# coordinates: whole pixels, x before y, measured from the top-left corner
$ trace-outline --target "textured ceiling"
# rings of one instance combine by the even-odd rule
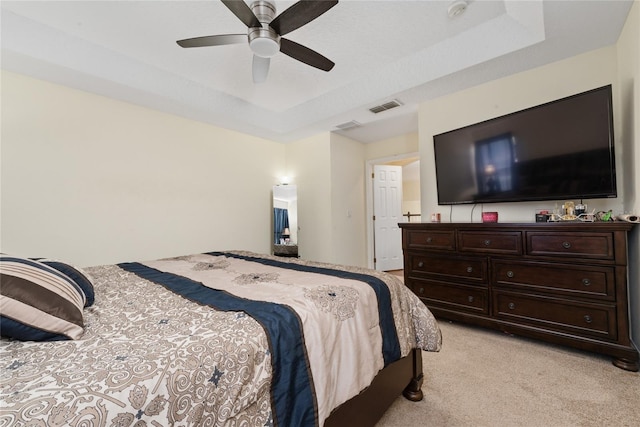
[[[322,54],[337,64],[328,74],[280,54],[273,58],[266,83],[254,84],[251,77],[252,54],[247,44],[189,49],[179,48],[175,40],[207,35],[246,32],[246,27],[220,1],[2,1],[2,68],[272,140],[286,142],[333,130],[359,141],[370,142],[417,130],[417,105],[424,100],[615,43],[619,35],[633,1],[560,1],[556,0],[508,1],[469,1],[465,13],[450,19],[446,11],[453,1],[399,1],[343,0],[322,16],[285,36]],[[369,108],[397,98],[405,105],[375,115]],[[354,120],[364,126],[341,132],[336,126]],[[276,1],[278,14],[295,2]]]

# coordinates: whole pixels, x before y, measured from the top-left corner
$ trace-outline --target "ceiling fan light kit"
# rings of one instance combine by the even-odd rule
[[[254,55],[252,74],[254,83],[259,83],[265,81],[269,71],[270,58],[281,52],[296,60],[324,71],[330,71],[335,64],[324,56],[308,48],[281,36],[295,30],[317,18],[337,4],[338,0],[301,0],[296,3],[277,16],[274,2],[269,0],[260,0],[252,2],[250,7],[243,0],[221,0],[223,4],[243,22],[248,28],[247,37],[237,34],[226,34],[191,38],[177,41],[178,45],[184,48],[215,46],[248,42],[250,48]]]
[[[249,29],[248,37],[249,39],[249,44],[251,51],[256,55],[265,58],[269,58],[275,56],[280,50],[280,36],[270,27],[266,26],[261,28],[253,28]]]

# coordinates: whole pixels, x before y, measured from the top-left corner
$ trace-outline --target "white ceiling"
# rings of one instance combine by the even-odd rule
[[[1,1],[2,68],[275,141],[288,142],[331,130],[365,143],[417,131],[417,107],[419,102],[615,43],[634,0],[507,0],[470,0],[465,13],[451,19],[446,12],[453,1],[430,0],[417,1],[343,0],[322,16],[285,36],[322,54],[337,64],[328,74],[278,53],[273,59],[266,83],[253,84],[251,74],[252,54],[247,44],[189,49],[179,48],[175,40],[207,35],[246,32],[246,26],[218,0],[183,1]],[[398,98],[405,105],[379,114],[370,113],[369,108]],[[354,120],[364,126],[339,132],[337,125]],[[295,2],[276,1],[277,14]]]

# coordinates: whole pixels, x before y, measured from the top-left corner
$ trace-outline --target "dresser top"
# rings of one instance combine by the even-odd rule
[[[488,230],[543,230],[566,231],[591,231],[595,232],[602,231],[617,231],[615,230],[627,231],[631,230],[635,224],[622,221],[611,221],[609,222],[564,222],[524,223],[465,223],[461,222],[453,223],[444,222],[438,223],[428,222],[398,223],[399,227],[405,229],[465,229]]]

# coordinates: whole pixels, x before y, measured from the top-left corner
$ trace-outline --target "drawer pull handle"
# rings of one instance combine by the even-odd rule
[[[582,282],[584,286],[590,286],[591,284],[590,280],[588,278],[584,278],[583,280],[582,278]]]
[[[469,303],[473,303],[474,301],[474,297],[472,296],[468,296],[468,301]]]
[[[506,275],[507,275],[508,278],[513,278],[514,276],[514,272],[512,271],[507,271]]]
[[[424,289],[422,286],[419,290],[420,295],[421,294],[424,294]]]
[[[420,268],[424,267],[424,262],[420,261],[418,264],[419,269]]]
[[[485,241],[484,239],[484,244],[485,246],[489,246],[491,244],[491,240],[487,239]]]
[[[508,304],[508,308],[512,310],[516,309],[515,308],[515,303],[511,302]]]
[[[589,315],[585,315],[584,318],[585,322],[588,323],[592,323],[593,320],[591,316]]]
[[[473,267],[469,266],[466,269],[467,273],[472,273],[473,271]]]
[[[427,243],[432,243],[433,240],[432,237],[428,237],[426,240]]]
[[[562,246],[566,249],[572,248],[571,247],[571,243],[567,241],[566,241],[562,243]]]

